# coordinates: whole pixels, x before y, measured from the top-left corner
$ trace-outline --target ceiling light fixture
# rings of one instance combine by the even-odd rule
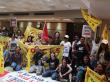
[[[0,6],[1,9],[7,8],[4,6]]]

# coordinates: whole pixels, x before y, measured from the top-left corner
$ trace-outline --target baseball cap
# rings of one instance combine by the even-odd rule
[[[69,37],[70,36],[66,35],[63,37],[68,39]]]
[[[102,42],[102,43],[107,44],[108,44],[108,40],[103,39]]]

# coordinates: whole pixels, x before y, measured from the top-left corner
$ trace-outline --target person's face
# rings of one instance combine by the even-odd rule
[[[31,37],[28,37],[28,41],[31,41]]]
[[[64,58],[62,61],[63,66],[66,66],[67,64],[66,60]]]
[[[19,34],[22,32],[18,31]]]
[[[41,34],[38,34],[38,38],[41,38]]]
[[[53,52],[51,55],[51,59],[54,60],[55,58],[55,54]]]
[[[91,55],[90,58],[91,62],[93,60],[95,60],[95,56],[93,55]]]
[[[5,28],[7,27],[3,27],[3,30],[7,29]]]
[[[103,50],[105,50],[106,44],[102,43],[101,46]]]
[[[89,63],[89,59],[86,55],[84,58],[84,63]]]
[[[15,35],[13,34],[11,38],[14,39],[15,39]]]
[[[103,72],[103,68],[101,64],[99,64],[96,66],[97,72],[102,73]]]
[[[100,40],[101,39],[96,38],[95,43],[98,44]]]
[[[11,51],[10,50],[9,55],[12,56],[13,52]]]
[[[78,36],[75,36],[75,40],[78,41],[79,40]]]
[[[16,52],[19,52],[20,50],[20,48],[18,46],[16,49]]]
[[[38,60],[38,65],[41,65],[42,61],[40,60]]]
[[[39,52],[39,47],[37,45],[35,48],[36,53],[38,50]]]
[[[55,34],[56,39],[57,38],[61,35],[57,32],[56,34]]]
[[[82,37],[80,40],[81,43],[84,43],[85,41],[84,37],[83,39]]]
[[[52,42],[54,40],[51,38],[49,38],[49,42]]]
[[[64,37],[64,41],[66,41],[67,43],[68,40],[69,39]]]

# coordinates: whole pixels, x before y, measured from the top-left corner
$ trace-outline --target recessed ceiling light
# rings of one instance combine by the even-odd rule
[[[65,5],[66,8],[71,9],[72,6],[70,4],[68,5],[69,4]]]
[[[45,0],[43,1],[49,2],[52,0]]]
[[[4,6],[0,6],[1,9],[7,8]]]
[[[44,1],[48,1],[48,2],[52,0],[46,0]]]

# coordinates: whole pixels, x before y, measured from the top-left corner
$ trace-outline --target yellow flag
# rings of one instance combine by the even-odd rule
[[[28,49],[27,56],[26,55],[27,61],[26,71],[27,70],[29,72],[31,64],[30,65],[31,61],[30,57],[31,53],[30,49]]]
[[[93,17],[89,15],[88,11],[87,11],[83,9],[81,9],[82,15],[83,17],[89,25],[94,32],[96,32],[96,30],[97,26],[101,24],[102,22],[102,21]]]
[[[106,79],[106,77],[105,79],[103,75],[99,75],[99,74],[92,70],[88,67],[87,66],[85,77],[85,82],[107,82]]]
[[[107,26],[106,24],[102,33],[102,39],[108,40],[108,33]]]
[[[27,25],[27,27],[24,33],[25,39],[26,41],[27,39],[27,37],[31,35],[34,36],[34,39],[37,39],[38,36],[36,36],[40,33],[42,33],[42,30],[37,29],[33,27],[32,26],[30,23]]]
[[[0,74],[3,73],[4,73],[4,63],[3,50],[3,45],[0,45]]]

